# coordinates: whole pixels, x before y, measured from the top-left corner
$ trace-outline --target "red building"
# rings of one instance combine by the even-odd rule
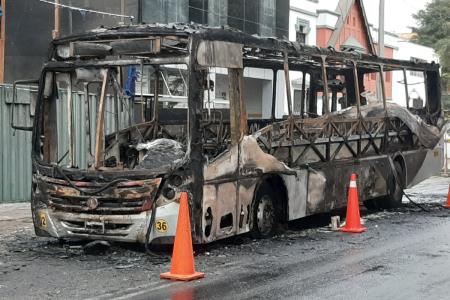
[[[365,12],[363,4],[361,0],[339,0],[338,7],[333,14],[338,16],[334,27],[329,25],[325,26],[317,25],[316,42],[319,47],[333,47],[337,50],[347,50],[351,49],[365,53],[376,55],[378,47],[374,42],[371,35],[368,21]],[[376,91],[376,73],[365,78],[364,82],[365,90]],[[392,96],[392,75],[388,71],[385,76],[386,96],[389,100]],[[393,53],[394,49],[385,45],[384,53],[384,57],[389,58],[393,58]],[[326,11],[321,12],[326,14]]]

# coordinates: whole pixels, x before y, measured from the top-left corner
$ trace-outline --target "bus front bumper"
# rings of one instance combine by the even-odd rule
[[[151,216],[151,211],[146,211],[138,214],[120,215],[98,215],[82,213],[75,213],[56,211],[46,208],[40,208],[35,211],[34,222],[37,234],[43,236],[48,235],[56,238],[67,239],[77,239],[102,240],[124,242],[134,242],[145,243],[145,237],[147,233]],[[149,237],[149,242],[153,242],[171,243],[175,235],[179,206],[179,202],[172,202],[157,208],[156,213],[155,221]]]

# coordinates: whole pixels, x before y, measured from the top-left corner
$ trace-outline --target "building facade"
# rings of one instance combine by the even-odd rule
[[[139,21],[146,22],[157,22],[161,23],[182,22],[192,22],[212,26],[229,26],[243,31],[249,34],[255,34],[263,36],[276,36],[281,38],[288,35],[288,24],[289,0],[245,0],[241,1],[229,0],[141,0],[141,5]]]
[[[112,27],[121,24],[191,22],[212,26],[228,26],[239,29],[247,33],[283,38],[287,38],[289,34],[289,0],[246,0],[242,1],[230,0],[97,0],[93,1],[83,0],[60,0],[61,4],[68,7],[61,7],[60,11],[61,17],[60,36],[79,33],[97,28],[101,26]],[[2,10],[0,45],[0,83],[11,83],[16,80],[21,79],[38,78],[41,67],[47,57],[48,46],[52,38],[52,32],[54,28],[54,5],[50,4],[55,0],[45,1],[1,0]],[[75,9],[80,8],[107,13],[133,16],[134,18],[121,17]]]
[[[289,36],[290,40],[310,45],[316,45],[320,47],[332,47],[337,50],[344,51],[357,51],[369,54],[378,55],[378,30],[369,23],[364,6],[364,1],[360,0],[291,0],[290,7],[290,15]],[[385,32],[385,38],[384,57],[406,60],[429,61],[438,61],[438,57],[432,48],[419,45],[412,42],[401,35]],[[386,72],[385,77],[386,99],[406,106],[407,95],[405,89],[403,71]],[[411,105],[415,98],[419,102],[425,99],[425,88],[423,74],[411,71],[407,71],[408,95]],[[377,78],[374,74],[364,78],[365,89],[376,94],[378,89]],[[302,77],[294,79],[292,84],[294,99],[296,92],[296,84]]]
[[[385,32],[385,44],[392,49],[392,57],[396,59],[416,61],[438,62],[439,58],[434,49],[414,43],[408,38],[409,34],[397,34],[389,32]],[[426,100],[425,89],[425,82],[424,73],[412,71],[406,71],[406,78],[408,86],[408,96],[410,99],[410,105],[416,98],[418,102]],[[403,83],[404,81],[404,76],[402,71],[396,71],[389,74],[392,78],[392,90],[391,95],[388,99],[402,105],[406,105],[406,97]],[[372,34],[376,44],[378,41],[378,29],[373,26],[370,26]]]

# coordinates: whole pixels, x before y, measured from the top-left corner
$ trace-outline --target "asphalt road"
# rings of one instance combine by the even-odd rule
[[[80,244],[60,244],[52,240],[34,238],[28,219],[18,212],[16,217],[2,218],[7,208],[0,206],[0,298],[9,299],[49,298],[60,299],[233,299],[263,298],[272,299],[449,299],[448,286],[450,279],[450,210],[443,209],[440,205],[445,199],[450,179],[435,177],[408,191],[414,200],[422,203],[428,213],[408,203],[399,209],[375,213],[362,212],[368,232],[358,235],[352,235],[329,231],[326,225],[329,221],[329,216],[318,216],[291,223],[286,234],[265,240],[253,240],[246,236],[226,240],[196,249],[196,261],[197,269],[206,273],[205,279],[187,283],[159,280],[159,273],[169,269],[169,262],[147,256],[140,248],[114,244],[106,253],[84,254]]]

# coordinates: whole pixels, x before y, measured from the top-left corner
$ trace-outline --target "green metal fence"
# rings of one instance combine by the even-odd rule
[[[0,175],[0,203],[5,202],[18,202],[30,200],[31,186],[31,132],[13,130],[10,126],[11,118],[12,86],[2,85],[0,88]],[[29,88],[23,88],[19,90],[18,99],[22,99],[15,107],[15,119],[21,124],[30,124],[32,119],[32,113],[30,105],[33,90]]]
[[[10,126],[11,122],[12,100],[13,91],[11,85],[0,85],[0,187],[0,203],[29,201],[31,193],[31,176],[32,172],[31,159],[31,132],[14,130]],[[75,165],[81,168],[85,168],[89,159],[89,149],[86,144],[90,142],[87,136],[87,117],[84,92],[73,92],[73,109],[75,152]],[[36,96],[37,90],[32,87],[20,87],[18,91],[17,103],[14,108],[14,123],[23,126],[31,126],[34,112],[31,99]],[[61,89],[59,93],[61,98],[57,106],[58,116],[57,120],[58,134],[58,157],[63,158],[68,146],[67,130],[68,126],[67,115],[67,92]],[[115,115],[119,115],[118,124],[120,128],[126,127],[131,116],[128,111],[116,103],[112,96],[108,96],[106,101],[105,130],[107,134],[116,131]],[[95,133],[95,126],[97,95],[89,95],[91,127],[90,131]],[[90,143],[94,145],[94,138],[92,134]],[[67,157],[60,162],[63,164],[67,163]],[[87,151],[80,151],[80,149],[88,149]]]

